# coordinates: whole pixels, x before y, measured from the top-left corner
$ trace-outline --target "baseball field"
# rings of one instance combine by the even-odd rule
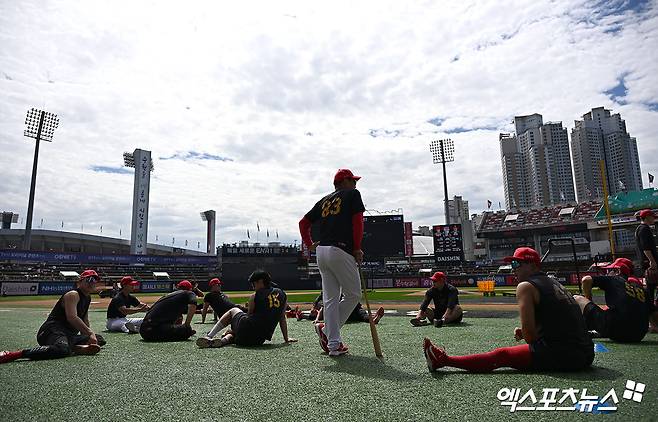
[[[531,374],[501,369],[492,374],[472,374],[445,368],[435,373],[428,373],[421,347],[424,335],[444,346],[450,354],[475,353],[513,344],[512,329],[520,323],[513,313],[502,312],[494,316],[471,309],[460,326],[437,328],[431,326],[412,328],[407,317],[386,315],[378,326],[385,358],[381,361],[374,357],[368,324],[350,324],[343,330],[344,340],[350,347],[350,355],[332,359],[321,353],[311,322],[288,319],[290,335],[298,339],[299,343],[284,345],[278,329],[271,344],[258,348],[197,349],[193,340],[179,343],[144,343],[138,335],[104,333],[105,311],[97,305],[90,312],[91,327],[104,335],[108,343],[97,356],[81,356],[49,361],[19,361],[0,366],[0,417],[2,421],[65,420],[288,420],[338,421],[421,420],[476,420],[481,421],[549,419],[573,420],[598,417],[614,420],[658,420],[658,374],[656,362],[657,334],[648,334],[641,344],[617,344],[597,338],[597,351],[592,370],[580,373],[553,373]],[[51,306],[15,307],[16,302],[4,300],[0,304],[0,350],[11,350],[36,345],[35,334]],[[554,400],[560,400],[568,389],[578,390],[573,395],[580,402],[584,395],[602,397],[614,389],[619,403],[606,400],[618,410],[604,415],[561,410],[516,410],[513,415],[498,397],[502,389],[520,389],[519,401],[532,388],[537,404],[529,396],[519,407],[540,407],[573,406],[570,396],[561,404],[541,402],[545,389],[560,389]],[[389,310],[407,311],[401,301],[386,301],[374,294],[374,298]],[[200,335],[212,328],[210,323],[200,324],[200,316],[195,316],[194,327]],[[638,384],[626,389],[628,380],[646,385],[643,392]],[[635,396],[636,401],[624,398],[624,394]]]

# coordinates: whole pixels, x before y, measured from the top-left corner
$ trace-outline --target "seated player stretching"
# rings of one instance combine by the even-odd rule
[[[648,329],[649,311],[645,301],[646,292],[643,287],[628,281],[627,278],[633,274],[633,263],[627,258],[618,258],[610,265],[604,268],[608,270],[607,276],[585,276],[582,281],[583,296],[574,296],[581,308],[588,330],[594,330],[603,337],[619,342],[640,342],[646,334]],[[605,292],[605,301],[608,309],[604,310],[592,302],[592,287],[598,287]]]
[[[183,280],[177,284],[178,290],[168,294],[162,297],[150,307],[151,308],[145,316],[140,328],[140,334],[145,341],[159,342],[174,341],[181,341],[186,340],[197,332],[191,328],[191,322],[196,311],[197,301],[195,293],[192,291],[193,287],[192,283],[187,280]],[[182,315],[186,312],[186,318],[183,323]]]
[[[230,309],[236,307],[245,310],[247,309],[237,305],[230,300],[221,290],[223,284],[221,280],[217,278],[214,278],[209,281],[210,292],[206,293],[203,300],[202,319],[202,323],[205,323],[206,316],[209,307],[211,307],[215,315],[223,315]]]
[[[560,284],[540,271],[540,257],[536,251],[527,247],[517,248],[513,256],[504,259],[509,262],[519,282],[516,291],[522,328],[515,328],[514,336],[517,341],[524,339],[527,344],[500,348],[486,353],[464,356],[448,356],[445,350],[433,344],[428,338],[424,339],[423,348],[429,370],[433,371],[445,366],[464,369],[471,372],[490,372],[501,367],[508,367],[521,370],[532,370],[573,371],[585,369],[591,365],[594,357],[594,347],[578,304],[570,293]]]
[[[416,317],[411,320],[411,325],[418,326],[432,324],[437,327],[443,326],[444,324],[457,323],[461,322],[463,317],[463,311],[459,304],[457,288],[448,283],[446,275],[442,272],[435,272],[430,278],[434,285],[426,291],[424,300],[421,305]],[[434,302],[434,308],[429,307],[430,301]],[[423,321],[426,317],[428,322]]]
[[[106,326],[107,330],[113,332],[138,333],[143,320],[143,318],[128,318],[129,315],[141,312],[145,312],[149,310],[148,305],[139,301],[136,297],[131,294],[139,283],[130,276],[124,276],[120,282],[121,288],[111,301],[107,310],[107,321]]]
[[[88,310],[91,300],[90,294],[96,291],[96,284],[100,279],[95,270],[85,270],[80,276],[76,283],[75,289],[67,292],[61,296],[45,321],[39,329],[37,335],[37,342],[41,346],[12,352],[4,351],[0,352],[0,363],[6,363],[22,358],[38,360],[61,358],[73,355],[92,355],[98,353],[105,342],[101,335],[97,334],[91,329],[88,317]]]
[[[272,284],[270,274],[262,270],[252,272],[248,280],[255,292],[249,299],[247,314],[238,308],[232,308],[222,315],[217,323],[207,335],[198,339],[196,343],[199,348],[220,347],[233,343],[243,346],[260,346],[267,340],[271,340],[277,325],[279,324],[285,343],[297,342],[296,338],[288,338],[288,330],[285,312],[287,301],[287,296],[284,291]],[[214,338],[220,331],[230,325],[230,329],[219,338]]]

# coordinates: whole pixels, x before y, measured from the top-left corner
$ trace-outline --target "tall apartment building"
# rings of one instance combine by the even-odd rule
[[[518,116],[514,118],[516,134],[500,134],[499,138],[505,195],[506,208],[510,210],[552,205],[575,200],[575,192],[573,182],[567,129],[563,128],[561,122],[544,122],[541,114],[534,114],[526,116]]]
[[[451,223],[457,224],[461,224],[470,219],[468,201],[463,200],[462,196],[454,196],[453,199],[448,201],[448,207],[449,219]]]
[[[448,211],[451,224],[462,224],[462,233],[463,247],[465,259],[471,261],[475,259],[474,252],[475,233],[474,224],[470,217],[468,201],[463,200],[462,196],[454,196],[453,199],[448,201]]]
[[[613,114],[602,107],[598,107],[583,115],[583,120],[576,120],[571,135],[571,144],[577,196],[579,202],[603,198],[603,188],[601,176],[599,169],[599,161],[604,159],[606,177],[609,194],[614,194],[623,191],[641,190],[643,187],[636,140],[628,134],[625,123],[619,114]]]

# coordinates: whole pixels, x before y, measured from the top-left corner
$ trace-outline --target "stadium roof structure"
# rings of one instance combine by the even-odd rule
[[[658,189],[652,188],[649,188],[638,191],[622,192],[609,197],[609,206],[611,215],[626,214],[635,212],[644,209],[654,209],[658,208]],[[605,210],[602,204],[594,218],[598,220],[606,218]]]
[[[109,254],[115,253],[120,254],[129,254],[130,240],[91,234],[55,230],[39,229],[32,229],[32,251],[71,252],[75,249],[65,251],[64,247],[75,247],[80,252],[96,254],[102,253]],[[152,243],[147,243],[148,255],[180,255],[207,256],[207,252]],[[11,249],[13,245],[21,245],[25,229],[0,229],[0,249]]]
[[[593,221],[596,213],[601,207],[601,201],[590,201],[577,204],[561,204],[561,205],[523,210],[490,212],[485,210],[482,221],[475,231],[483,237],[489,237],[493,235],[508,232],[514,232],[536,230],[549,232],[554,231],[564,231],[565,226],[572,226],[572,229],[586,229],[587,221]]]

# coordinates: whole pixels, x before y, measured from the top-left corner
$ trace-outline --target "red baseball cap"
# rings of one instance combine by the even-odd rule
[[[96,282],[100,280],[100,277],[95,270],[87,269],[80,274],[79,278],[82,279],[88,278],[91,277],[95,278]]]
[[[644,209],[639,212],[639,218],[643,219],[647,217],[648,216],[652,216],[656,217],[655,213],[650,209]]]
[[[218,278],[214,278],[209,281],[209,286],[220,285],[220,286],[223,285],[222,281]]]
[[[191,290],[193,286],[191,282],[187,280],[182,280],[177,284],[177,288],[180,290]]]
[[[349,179],[357,181],[362,177],[359,176],[355,176],[350,169],[339,169],[335,175],[334,178],[334,183],[336,183],[346,179]]]
[[[520,261],[534,263],[540,266],[541,260],[538,252],[533,249],[529,247],[521,247],[516,249],[513,256],[508,256],[504,258],[504,262],[509,263],[515,260]]]
[[[435,272],[430,278],[431,280],[436,281],[444,281],[446,280],[446,276],[443,272],[437,271],[439,272]]]
[[[121,279],[120,283],[122,287],[125,286],[136,286],[139,284],[137,280],[133,279],[131,276],[125,276]]]
[[[629,276],[633,274],[633,265],[632,261],[626,258],[617,258],[614,262],[607,266],[603,267],[605,269],[619,269],[622,274]]]

